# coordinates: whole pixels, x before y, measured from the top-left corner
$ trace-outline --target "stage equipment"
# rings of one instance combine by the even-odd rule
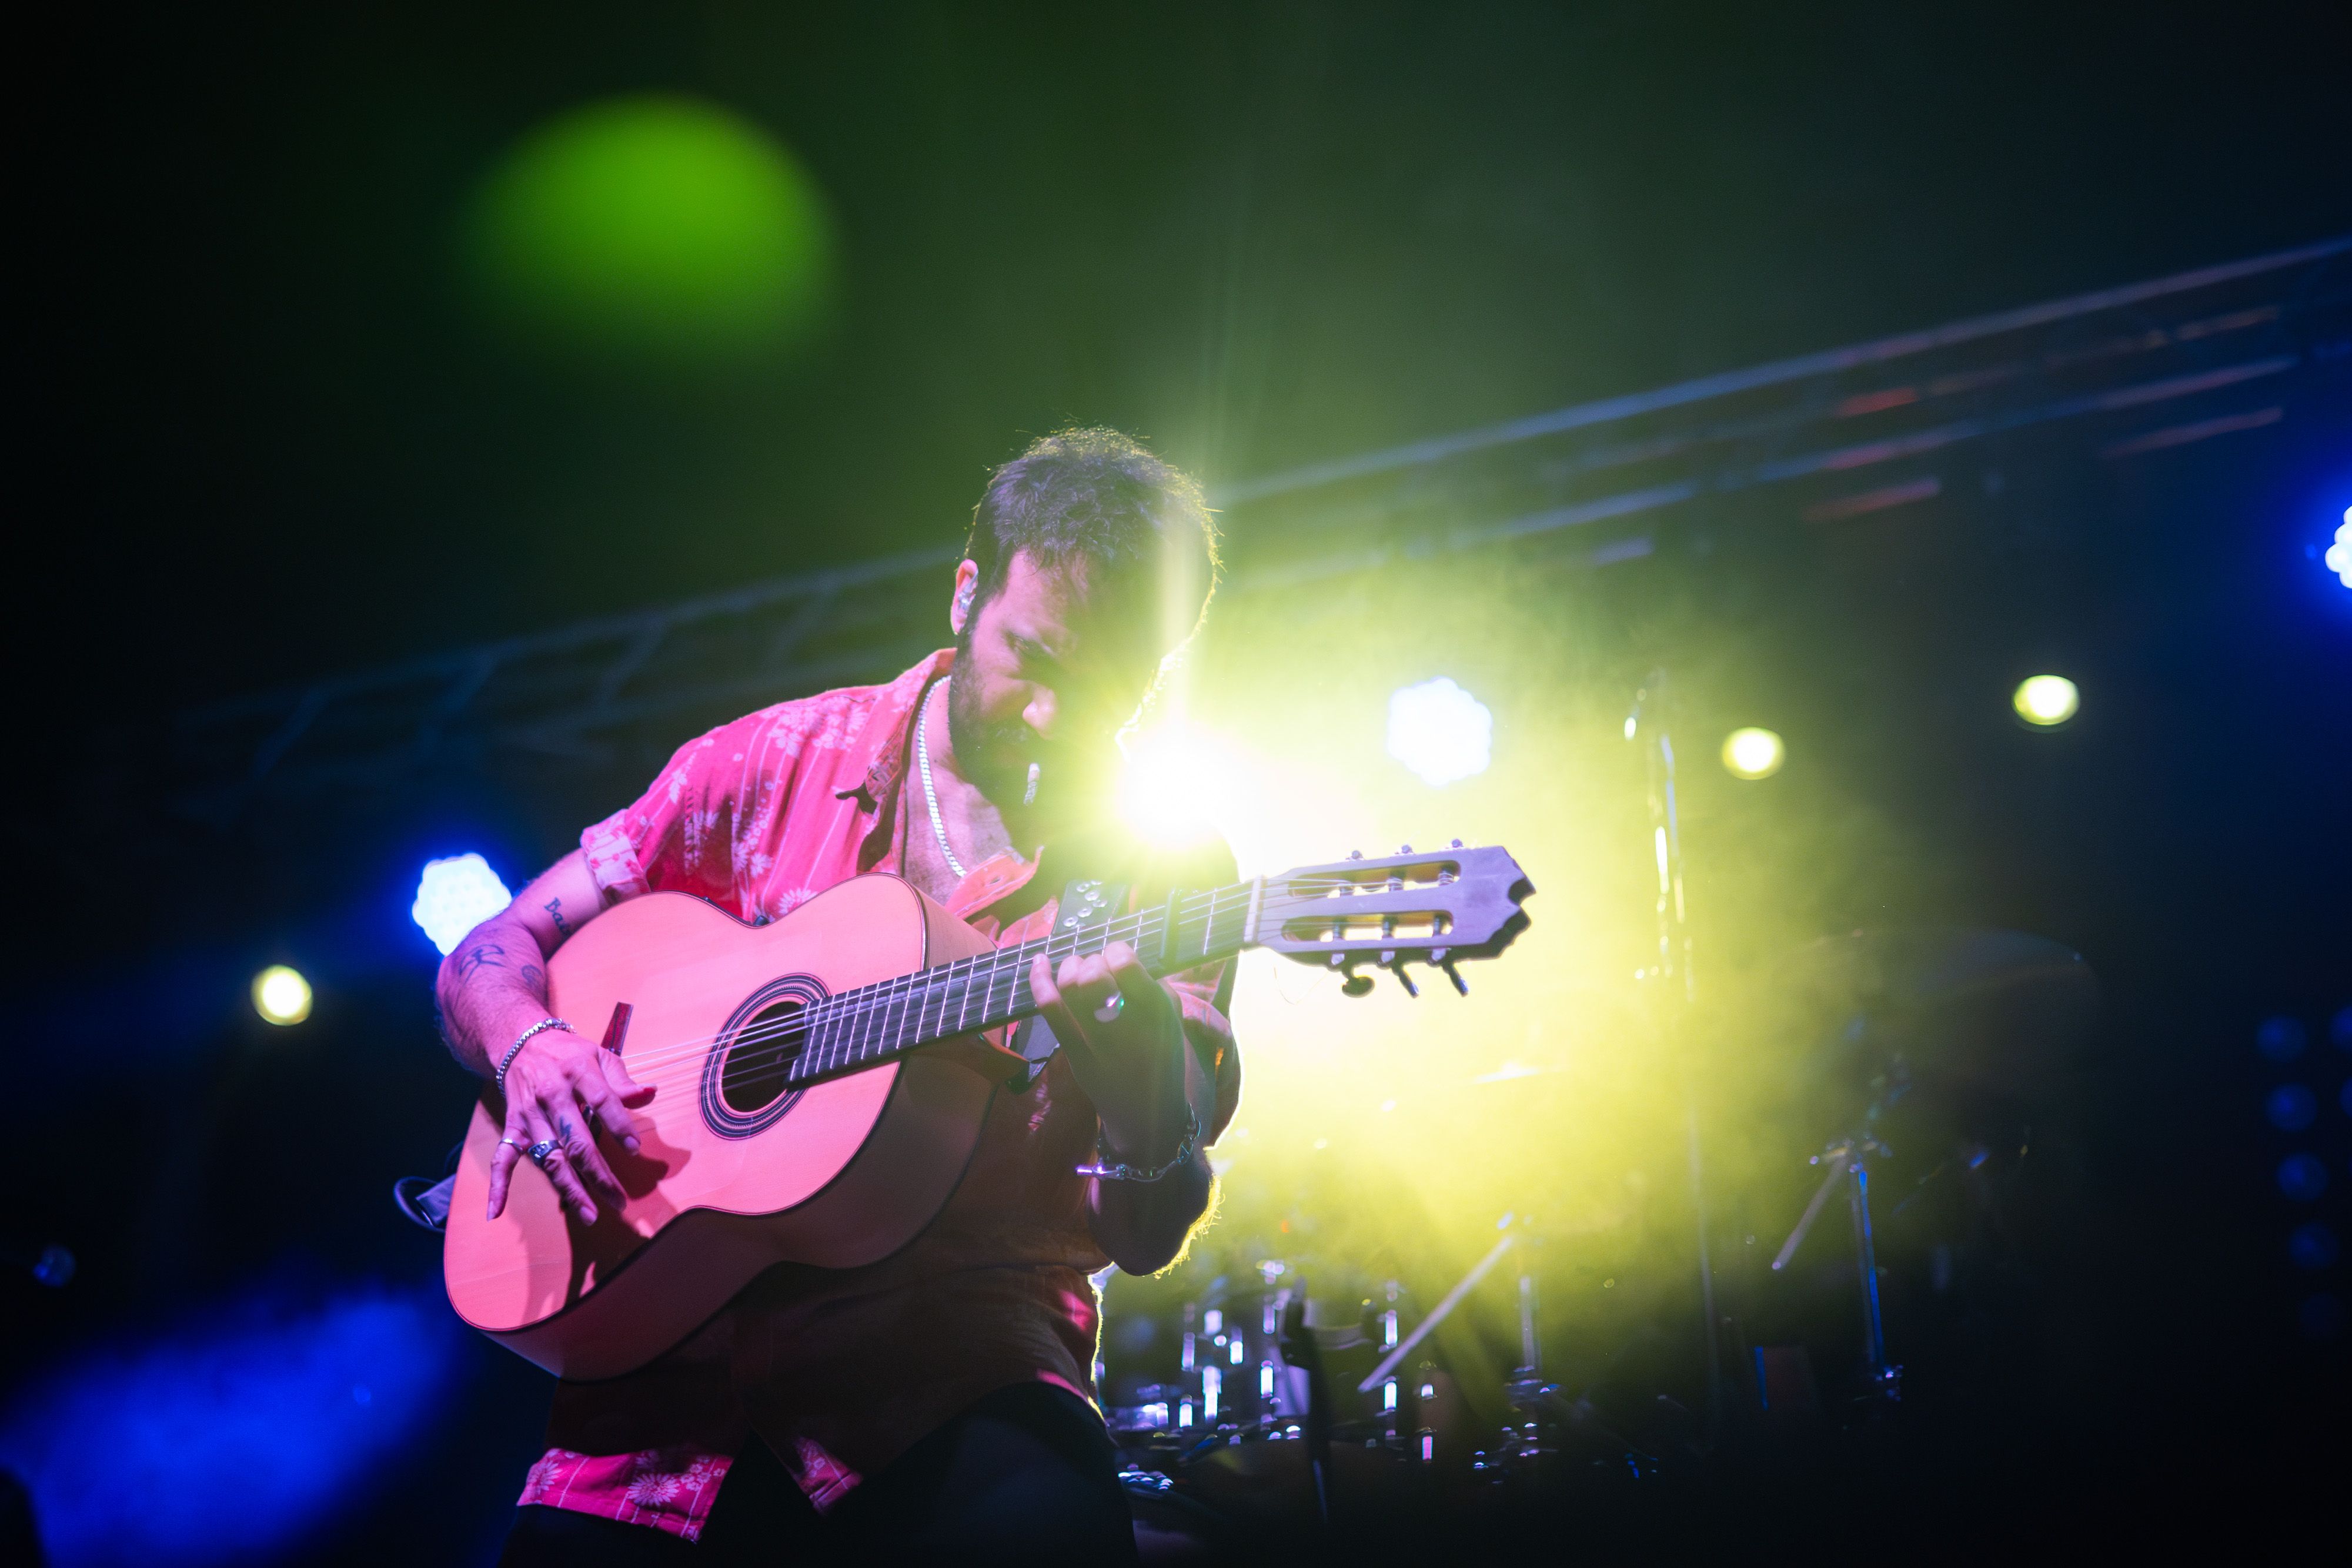
[[[313,1000],[312,988],[297,969],[280,965],[266,967],[255,976],[251,988],[252,1005],[262,1019],[274,1025],[289,1026],[303,1022],[310,1015]]]
[[[1696,1271],[1701,1301],[1707,1397],[1706,1439],[1711,1445],[1722,1430],[1723,1405],[1719,1318],[1709,1236],[1701,1129],[1690,1077],[1690,1019],[1696,1001],[1676,789],[1675,748],[1665,721],[1668,679],[1664,669],[1654,669],[1635,694],[1623,730],[1626,739],[1643,744],[1658,886],[1654,907],[1658,944],[1655,963],[1642,974],[1653,1000],[1657,1035],[1668,1069],[1677,1079],[1684,1104],[1685,1149],[1693,1204]]]
[[[2352,507],[2347,507],[2343,522],[2336,528],[2334,543],[2328,547],[2324,557],[2325,565],[2338,575],[2341,581],[2347,589],[2352,589]]]
[[[26,1270],[36,1282],[51,1289],[61,1289],[71,1281],[78,1269],[78,1261],[71,1250],[61,1245],[38,1243],[12,1238],[0,1241],[0,1260]]]
[[[2080,693],[2074,683],[2063,676],[2046,674],[2031,676],[2017,685],[2011,700],[2017,715],[2028,724],[2039,727],[2054,727],[2064,724],[2074,717],[2080,708]]]
[[[2050,449],[2105,464],[2269,426],[2346,386],[2352,359],[2333,350],[2352,327],[2343,271],[2352,235],[1735,371],[1213,487],[1233,566],[1223,594],[1246,595],[1498,547],[1551,547],[1593,568],[1652,555],[1654,532],[1695,513],[1684,504],[1712,497],[1711,522],[1820,515],[1830,528],[1996,478]],[[853,681],[887,679],[936,646],[934,583],[959,554],[947,545],[267,691],[183,712],[173,725],[173,805],[184,817],[226,826],[265,801],[366,800],[429,769],[492,775],[523,786],[589,767],[646,777],[685,734],[760,705]]]
[[[1396,690],[1390,698],[1386,731],[1386,753],[1434,789],[1485,772],[1491,762],[1493,723],[1491,710],[1451,678],[1440,677]]]
[[[1532,884],[1504,850],[1456,846],[1445,851],[1311,865],[1205,893],[1172,893],[1166,904],[1002,950],[895,875],[853,877],[766,926],[751,926],[688,894],[652,894],[611,909],[548,960],[550,1008],[582,1020],[611,1019],[604,1037],[639,1082],[667,1089],[639,1113],[641,1151],[606,1153],[629,1197],[583,1226],[546,1179],[518,1166],[505,1212],[485,1220],[489,1168],[505,1121],[495,1089],[485,1086],[458,1162],[445,1240],[445,1280],[461,1318],[542,1366],[573,1379],[614,1375],[644,1364],[703,1322],[755,1274],[779,1260],[851,1268],[888,1256],[927,1227],[960,1179],[997,1085],[1032,1065],[1010,1047],[1005,1026],[1036,1012],[1027,979],[1031,963],[1129,942],[1159,976],[1257,946],[1358,979],[1357,966],[1385,967],[1412,992],[1407,962],[1429,963],[1465,990],[1455,965],[1498,955],[1525,925]]]
[[[1239,788],[1237,772],[1225,754],[1209,738],[1185,728],[1165,727],[1144,732],[1134,738],[1125,758],[1118,791],[1119,815],[1138,835],[1153,843],[1176,844],[1193,841],[1234,803]]]
[[[411,912],[413,919],[445,956],[478,924],[507,908],[513,895],[481,854],[469,852],[452,857],[431,860],[424,865]]]
[[[1777,773],[1785,762],[1785,745],[1775,731],[1758,727],[1746,727],[1733,731],[1725,740],[1721,754],[1725,768],[1741,779],[1759,780]]]
[[[1901,1401],[1903,1368],[1888,1359],[1881,1299],[1874,1184],[1895,1154],[1882,1138],[1897,1105],[1946,1129],[1952,1153],[1913,1181],[1903,1205],[1954,1170],[1969,1176],[1982,1171],[1997,1145],[2023,1148],[2032,1110],[2095,1025],[2100,1006],[2097,982],[2080,955],[2047,939],[2013,932],[1927,929],[1866,933],[1812,944],[1799,952],[1785,978],[1821,1038],[1831,1042],[1814,1059],[1832,1088],[1859,1083],[1868,1097],[1856,1119],[1809,1161],[1825,1174],[1769,1266],[1774,1274],[1787,1270],[1832,1197],[1843,1191],[1851,1228],[1859,1322],[1860,1402],[1866,1412],[1882,1412]]]

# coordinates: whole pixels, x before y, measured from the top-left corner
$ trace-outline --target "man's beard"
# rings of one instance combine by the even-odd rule
[[[1049,761],[1048,748],[1028,725],[1019,720],[990,726],[981,715],[973,685],[951,674],[949,678],[948,714],[950,744],[959,772],[1001,810],[1018,807],[1027,786],[1027,768],[1031,761]],[[957,646],[960,663],[969,663],[969,644],[961,637]]]

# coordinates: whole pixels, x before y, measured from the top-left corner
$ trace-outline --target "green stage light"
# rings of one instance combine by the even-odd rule
[[[474,283],[492,312],[530,338],[629,358],[702,362],[764,357],[804,341],[824,317],[834,267],[831,225],[822,191],[790,152],[759,128],[717,106],[683,97],[646,94],[591,104],[561,116],[524,137],[488,174],[477,195],[465,241]]]

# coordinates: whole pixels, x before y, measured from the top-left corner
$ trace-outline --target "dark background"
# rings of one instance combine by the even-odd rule
[[[394,812],[217,835],[169,816],[168,716],[206,698],[954,538],[983,474],[1033,434],[1075,419],[1135,429],[1214,486],[1397,441],[2351,231],[2340,7],[1531,6],[860,7],[855,16],[713,5],[88,14],[30,50],[19,203],[13,810],[26,894],[14,939],[16,1229],[74,1246],[84,1271],[64,1292],[0,1283],[15,1381],[271,1280],[297,1296],[355,1276],[424,1279],[431,1258],[379,1198],[391,1174],[431,1167],[466,1089],[439,1059],[400,880],[457,832],[516,869],[543,862],[638,780],[585,776],[533,802],[443,779]],[[2084,1199],[2053,1271],[2100,1326],[2063,1422],[2033,1406],[1970,1433],[2069,1461],[2043,1473],[2037,1508],[2166,1479],[2220,1513],[2288,1520],[2294,1463],[2341,1443],[2342,1342],[2305,1333],[2303,1303],[2345,1286],[2294,1269],[2265,1092],[2293,1078],[2316,1087],[2334,1213],[2351,1177],[2328,1020],[2352,1000],[2352,600],[2309,559],[2352,497],[2342,398],[2161,465],[2049,481],[2032,529],[2038,591],[2018,590],[2016,528],[1962,507],[1857,559],[1790,539],[1585,586],[1596,620],[1699,601],[1747,629],[1784,703],[1880,786],[1848,785],[1937,854],[1946,919],[2044,932],[2092,956],[2113,1004],[2096,1069],[2073,1089]],[[807,354],[706,375],[605,372],[538,361],[483,327],[455,279],[453,227],[481,173],[521,131],[579,101],[656,87],[730,105],[795,149],[834,204],[844,279],[835,329]],[[478,1554],[533,1445],[537,1375],[474,1348],[460,1409],[310,1542],[329,1556]],[[2113,695],[2065,737],[2067,768],[1955,731],[1952,689],[2061,660]],[[237,1002],[244,977],[298,937],[336,952],[320,1001],[333,1054],[273,1039]],[[2297,1018],[2313,1045],[2288,1065],[2256,1054],[2257,1026]]]

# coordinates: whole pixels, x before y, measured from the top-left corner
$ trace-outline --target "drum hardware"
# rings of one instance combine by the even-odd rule
[[[1892,1151],[1875,1138],[1865,1133],[1848,1135],[1811,1158],[1810,1163],[1827,1166],[1827,1174],[1769,1267],[1776,1273],[1784,1270],[1804,1240],[1832,1192],[1843,1184],[1853,1228],[1861,1310],[1864,1401],[1890,1406],[1900,1402],[1902,1368],[1887,1362],[1870,1206],[1870,1161],[1889,1156]],[[1885,1099],[1874,1103],[1868,1116],[1874,1120]]]

